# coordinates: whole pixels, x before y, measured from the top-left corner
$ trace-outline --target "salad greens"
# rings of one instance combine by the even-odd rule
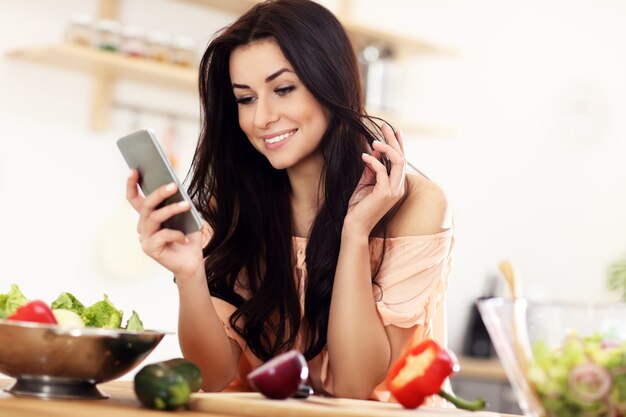
[[[8,293],[4,294],[0,294],[0,318],[4,318],[9,316],[15,312],[19,307],[27,302],[26,297],[22,294],[17,285],[13,284],[10,289]]]
[[[131,317],[128,319],[126,327],[127,330],[140,331],[144,329],[143,324],[139,317],[137,313],[133,310]]]
[[[81,316],[86,326],[90,327],[113,328],[113,329],[120,328],[124,311],[117,310],[105,294],[103,300],[95,303],[89,307],[85,308]]]
[[[51,309],[62,309],[72,311],[79,315],[79,316],[83,314],[85,307],[81,302],[77,300],[75,296],[70,293],[62,292],[56,300],[51,303]]]
[[[79,319],[83,322],[84,326],[117,329],[123,329],[135,331],[143,331],[144,327],[138,315],[134,310],[125,327],[122,327],[123,311],[116,309],[105,293],[104,299],[87,307],[72,294],[68,292],[63,292],[51,303],[50,307],[53,311],[60,325],[64,325],[63,321],[67,318],[67,325],[77,326]],[[0,294],[0,318],[6,318],[12,314],[22,305],[27,303],[28,299],[22,294],[17,285],[13,284],[9,292],[5,294]],[[71,314],[63,313],[65,312],[71,312]]]
[[[555,417],[565,417],[578,416],[593,417],[626,415],[626,342],[615,342],[597,335],[585,337],[570,335],[558,349],[552,349],[542,342],[536,342],[533,346],[533,361],[528,370],[528,379],[539,397],[547,415]]]

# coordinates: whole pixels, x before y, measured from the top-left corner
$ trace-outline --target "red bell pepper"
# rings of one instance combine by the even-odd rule
[[[397,401],[406,408],[414,409],[420,406],[428,396],[437,394],[449,401],[459,408],[475,411],[483,409],[485,405],[484,400],[467,401],[456,397],[441,388],[446,379],[460,368],[449,353],[432,340],[425,340],[414,347],[403,355],[392,367],[386,379],[386,384]]]
[[[57,321],[49,306],[42,301],[36,300],[27,303],[18,308],[15,312],[6,319],[10,320],[52,324],[57,324]]]

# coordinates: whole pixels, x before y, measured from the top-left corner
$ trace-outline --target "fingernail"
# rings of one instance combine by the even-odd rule
[[[362,157],[369,157],[370,155],[366,153],[362,153]]]
[[[189,241],[188,237],[185,237],[185,243],[189,243]]]
[[[172,182],[173,183],[169,183],[166,187],[166,191],[172,191],[176,189],[176,184]]]
[[[186,201],[182,201],[178,203],[178,206],[182,208],[183,207],[188,207],[189,205],[190,204]]]

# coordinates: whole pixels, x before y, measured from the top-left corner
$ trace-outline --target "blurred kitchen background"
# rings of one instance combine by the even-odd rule
[[[462,357],[480,327],[472,321],[472,305],[479,296],[505,294],[496,270],[500,260],[510,259],[524,276],[523,294],[535,299],[584,300],[617,300],[620,294],[607,288],[607,267],[626,256],[626,45],[626,4],[620,0],[438,0],[337,0],[321,2],[336,12],[352,32],[368,87],[368,108],[372,115],[381,115],[405,132],[407,159],[444,188],[452,203],[457,239],[454,269],[448,296],[449,346]],[[88,305],[106,295],[129,317],[133,309],[138,311],[146,327],[176,332],[178,293],[170,275],[142,254],[135,231],[136,217],[124,199],[128,170],[115,144],[116,139],[142,126],[153,127],[173,161],[180,176],[185,177],[199,129],[194,65],[211,35],[252,4],[251,0],[20,0],[0,0],[0,293],[16,282],[27,297],[52,301],[62,290],[71,292]],[[466,361],[468,386],[496,393],[496,409],[511,411],[503,375],[494,362]],[[175,333],[166,338],[148,360],[180,356]]]

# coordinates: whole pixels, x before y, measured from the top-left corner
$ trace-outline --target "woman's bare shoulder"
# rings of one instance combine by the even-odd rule
[[[408,189],[406,198],[389,223],[388,232],[388,237],[413,236],[418,236],[436,234],[452,227],[452,216],[448,200],[442,188],[430,179],[418,174],[407,174]]]

